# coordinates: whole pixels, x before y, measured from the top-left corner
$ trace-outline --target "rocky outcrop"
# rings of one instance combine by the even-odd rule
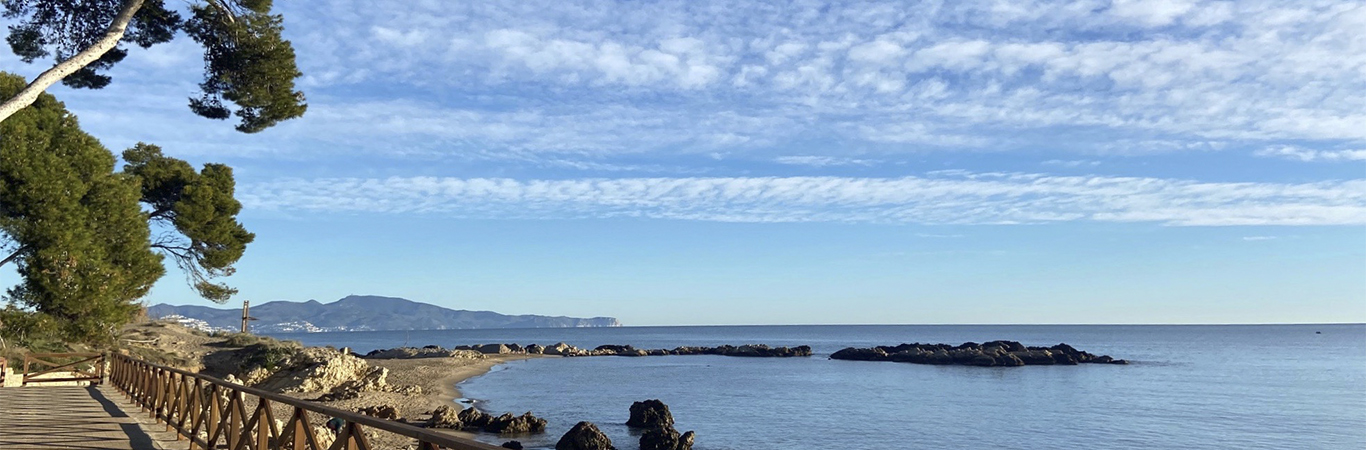
[[[1094,355],[1074,348],[1066,344],[1060,344],[1050,347],[1030,347],[1014,341],[992,341],[981,344],[969,342],[956,346],[945,344],[902,344],[895,346],[881,346],[869,348],[845,348],[832,354],[829,359],[867,361],[888,361],[918,364],[947,365],[964,365],[988,367],[1009,367],[1029,365],[1074,365],[1084,363],[1107,364],[1127,364],[1126,360],[1113,358],[1107,355]]]
[[[634,402],[629,409],[630,414],[626,425],[630,427],[643,428],[673,427],[674,420],[668,406],[658,399],[651,399],[649,400]]]
[[[477,351],[484,354],[504,354],[513,353],[512,349],[504,344],[485,344],[473,348]]]
[[[475,429],[481,429],[489,424],[493,417],[474,408],[468,408],[459,412],[458,417],[465,427]]]
[[[425,424],[426,427],[431,428],[462,429],[464,424],[458,416],[461,411],[449,405],[443,405],[432,412],[430,417]]]
[[[280,363],[281,367],[254,387],[275,392],[326,392],[348,382],[360,379],[370,372],[369,366],[364,360],[331,348],[309,347],[299,351]]]
[[[490,419],[488,423],[483,426],[483,431],[502,434],[513,434],[540,433],[545,431],[547,424],[546,420],[538,418],[528,412],[518,416],[513,416],[510,412]]]
[[[522,450],[524,447],[520,442],[515,440],[511,440],[503,443],[500,447],[515,450]]]
[[[668,406],[658,399],[652,399],[633,403],[630,408],[630,415],[626,424],[631,427],[647,429],[641,434],[640,443],[641,450],[690,450],[694,439],[694,433],[690,431],[681,435],[673,426],[674,420]]]
[[[555,355],[566,356],[574,353],[578,351],[578,349],[563,342],[560,342],[544,348],[543,354],[548,355]]]
[[[484,354],[471,350],[447,350],[438,346],[427,346],[422,348],[402,347],[398,348],[374,350],[363,356],[367,359],[406,359],[429,358],[451,358],[474,359],[481,359],[485,358]]]
[[[555,445],[555,450],[616,450],[609,438],[604,434],[593,424],[589,422],[579,422],[564,435],[561,438]]]
[[[408,395],[416,395],[422,392],[420,386],[392,386],[387,383],[388,368],[376,367],[362,378],[346,382],[334,388],[327,393],[319,397],[316,401],[334,401],[357,398],[364,392],[393,392]]]
[[[373,417],[388,420],[399,420],[401,417],[396,406],[390,405],[374,405],[358,409],[357,412]]]
[[[695,433],[691,431],[681,434],[671,426],[664,428],[657,428],[648,430],[642,433],[640,440],[640,450],[691,450],[693,444],[695,439]]]

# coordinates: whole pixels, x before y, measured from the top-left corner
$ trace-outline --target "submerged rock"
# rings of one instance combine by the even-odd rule
[[[626,425],[637,428],[661,428],[666,427],[671,428],[675,423],[668,406],[658,399],[653,399],[633,403],[630,407],[630,414]]]
[[[555,450],[616,450],[610,439],[604,434],[593,424],[589,422],[579,422],[564,435],[561,438],[555,445]]]

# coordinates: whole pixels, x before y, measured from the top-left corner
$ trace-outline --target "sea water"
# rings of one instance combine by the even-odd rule
[[[562,341],[587,349],[602,344],[628,344],[639,348],[758,343],[780,346],[812,345],[817,355],[803,358],[746,358],[700,355],[692,356],[544,358],[508,363],[457,387],[480,408],[493,414],[530,412],[549,421],[549,433],[514,437],[529,448],[552,448],[558,437],[579,421],[595,422],[622,449],[635,449],[640,435],[624,426],[632,401],[658,398],[670,406],[679,431],[697,431],[696,449],[1042,449],[1065,448],[1124,449],[1366,449],[1366,325],[1147,326],[906,326],[639,327],[583,329],[468,330],[328,333],[279,335],[314,345],[349,346],[362,353],[379,347],[490,343],[549,344]],[[843,347],[919,343],[955,343],[1011,339],[1030,345],[1070,344],[1081,350],[1129,360],[1129,365],[1038,366],[994,368],[828,360],[829,354]],[[510,438],[484,434],[479,439],[498,444]]]

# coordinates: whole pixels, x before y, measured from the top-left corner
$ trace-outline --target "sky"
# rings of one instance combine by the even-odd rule
[[[202,75],[202,54],[188,38],[147,50],[132,48],[103,91],[52,90],[108,148],[117,152],[142,140],[195,164],[220,161],[235,168],[244,224],[258,236],[227,282],[241,290],[230,303],[317,299],[326,303],[354,293],[397,296],[453,308],[528,314],[617,317],[627,325],[865,323],[1239,323],[1366,322],[1366,32],[1366,2],[1190,1],[1181,0],[876,2],[666,1],[375,2],[276,1],[296,51],[309,106],[306,116],[251,136],[190,113],[185,106]],[[173,267],[145,301],[201,305]],[[32,77],[47,67],[20,63],[13,55],[0,60],[0,69]]]

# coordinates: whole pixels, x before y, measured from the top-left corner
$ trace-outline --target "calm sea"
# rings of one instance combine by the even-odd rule
[[[578,421],[596,422],[622,450],[635,448],[638,437],[624,426],[631,402],[658,397],[670,406],[680,431],[696,430],[698,450],[839,448],[844,449],[1366,449],[1366,325],[1165,326],[828,326],[654,327],[327,333],[279,335],[314,345],[349,346],[362,353],[375,348],[503,342],[552,344],[561,341],[588,348],[603,344],[629,344],[641,348],[731,344],[812,345],[815,357],[760,359],[702,356],[548,358],[509,363],[458,387],[487,412],[531,412],[550,421],[546,435],[517,437],[530,448],[551,448],[560,435]],[[953,343],[1013,339],[1029,345],[1071,344],[1079,349],[1131,360],[1128,366],[1099,365],[986,368],[827,360],[828,355],[839,348],[916,342]],[[484,436],[488,442],[503,442],[495,436]]]

